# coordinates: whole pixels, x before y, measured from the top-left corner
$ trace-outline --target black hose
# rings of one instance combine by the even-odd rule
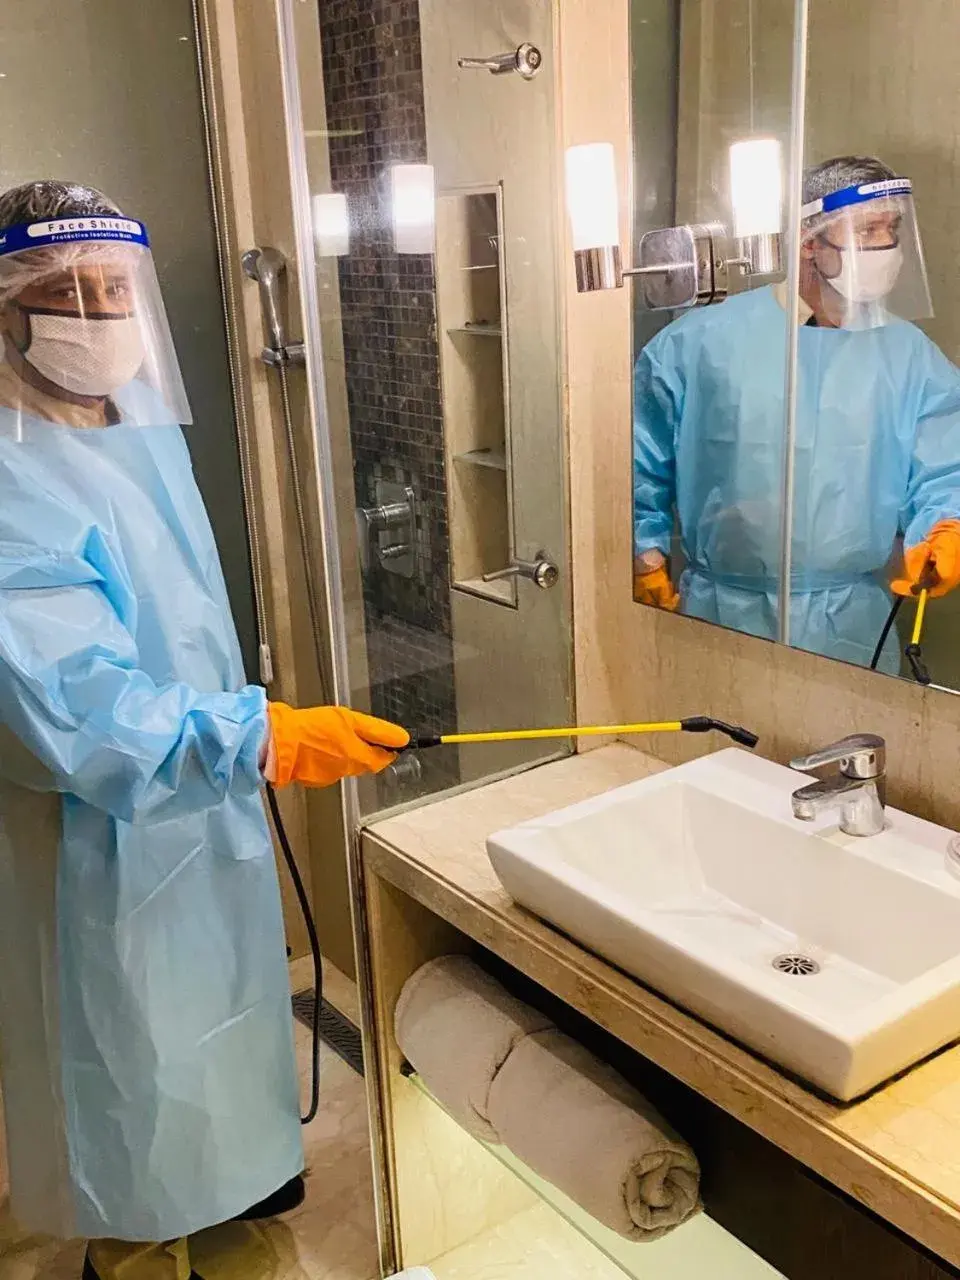
[[[323,990],[322,956],[314,920],[305,888],[284,826],[274,788],[267,783],[266,790],[268,803],[274,827],[288,868],[292,879],[309,938],[314,968],[314,1011],[312,1031],[312,1063],[311,1100],[307,1114],[301,1117],[301,1124],[307,1125],[316,1117],[319,1107],[320,1085],[320,1053],[321,1043],[320,1030]]]
[[[870,670],[876,670],[882,655],[883,650],[903,602],[904,597],[897,595],[880,635],[870,666]]]
[[[920,645],[912,643],[905,648],[905,656],[910,666],[912,673],[917,683],[928,687],[932,682],[932,678],[924,661]]]
[[[699,716],[686,718],[680,721],[683,731],[701,733],[716,731],[724,734],[740,745],[753,749],[759,743],[759,736],[752,731],[742,726],[732,725],[712,717]]]

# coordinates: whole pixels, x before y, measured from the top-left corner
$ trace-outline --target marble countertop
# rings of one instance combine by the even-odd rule
[[[557,762],[375,823],[364,835],[365,865],[705,1096],[944,1259],[960,1265],[960,1046],[948,1049],[854,1104],[836,1104],[814,1093],[573,943],[514,903],[500,885],[487,856],[484,842],[492,832],[667,768],[665,763],[621,743]]]

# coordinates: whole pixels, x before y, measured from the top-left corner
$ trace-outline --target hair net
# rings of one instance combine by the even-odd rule
[[[808,169],[804,172],[802,202],[804,206],[833,193],[852,187],[894,179],[898,175],[879,158],[866,156],[844,156],[830,159]],[[803,221],[804,233],[815,231],[818,226],[829,221],[829,215],[818,214]]]
[[[121,214],[120,207],[97,189],[80,184],[62,182],[55,180],[40,180],[9,189],[0,196],[0,233],[17,224],[54,218]]]
[[[123,216],[120,207],[97,189],[80,184],[48,179],[24,184],[10,189],[0,195],[0,237],[13,226],[39,221],[78,217]],[[97,242],[65,244],[32,251],[28,254],[0,257],[0,306],[29,285],[81,262],[93,262],[117,254],[116,246],[106,246]]]

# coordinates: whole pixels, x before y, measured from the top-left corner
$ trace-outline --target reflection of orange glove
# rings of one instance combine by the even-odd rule
[[[897,595],[910,596],[915,587],[919,586],[925,570],[931,564],[940,580],[930,587],[930,598],[942,597],[960,584],[960,520],[950,519],[936,523],[925,540],[904,551],[904,577],[892,581],[891,588]]]
[[[379,772],[393,762],[396,751],[406,746],[410,740],[408,732],[396,725],[342,707],[324,707],[295,709],[281,702],[269,702],[268,707],[276,762],[275,785],[281,787],[293,781],[316,787],[330,785],[345,777]]]
[[[675,611],[679,603],[679,595],[675,590],[665,565],[645,572],[634,573],[634,597],[636,601],[670,611]]]

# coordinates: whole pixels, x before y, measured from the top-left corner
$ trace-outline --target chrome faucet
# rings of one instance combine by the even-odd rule
[[[811,771],[834,764],[839,764],[839,771],[834,775],[799,788],[792,795],[793,816],[802,820],[812,821],[827,808],[840,807],[840,830],[853,836],[870,836],[882,832],[885,824],[886,781],[885,774],[886,745],[883,738],[873,734],[854,734],[818,751],[791,761],[789,767],[802,771]]]

